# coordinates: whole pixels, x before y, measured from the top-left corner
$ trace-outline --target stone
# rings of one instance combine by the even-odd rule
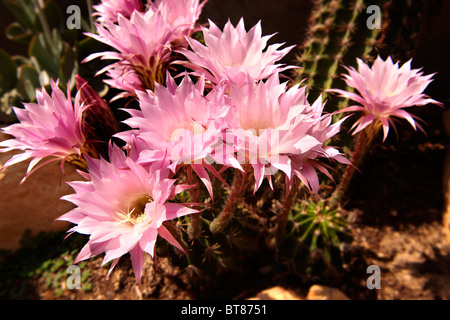
[[[0,171],[0,249],[15,251],[19,248],[24,232],[29,230],[33,236],[41,231],[60,231],[69,229],[71,223],[54,220],[74,207],[70,202],[59,199],[64,195],[73,193],[73,189],[64,181],[77,180],[84,180],[76,171],[75,167],[69,164],[65,164],[65,176],[61,172],[59,162],[55,161],[40,168],[30,175],[23,184],[19,185],[26,172],[29,161],[24,161]],[[0,168],[9,158],[18,152],[0,153]],[[0,133],[0,141],[10,138],[4,134]]]
[[[305,300],[292,291],[287,289],[280,286],[276,286],[271,288],[263,290],[253,297],[248,299],[249,300]]]
[[[309,300],[349,300],[349,299],[343,292],[338,289],[316,284],[316,285],[311,286],[307,295],[306,299]]]
[[[410,252],[398,252],[395,256],[392,262],[393,266],[399,268],[407,268],[412,265],[420,265],[426,262],[426,259],[422,252],[415,251],[415,252],[408,253]]]

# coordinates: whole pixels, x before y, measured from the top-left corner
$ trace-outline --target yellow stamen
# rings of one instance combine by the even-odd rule
[[[133,225],[143,223],[146,219],[145,206],[153,201],[152,197],[148,195],[141,195],[134,198],[128,205],[126,211],[117,212],[117,216],[119,223],[128,223]],[[151,218],[149,224],[152,220]]]

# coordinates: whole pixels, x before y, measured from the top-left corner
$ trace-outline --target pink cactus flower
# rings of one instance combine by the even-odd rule
[[[166,226],[172,220],[198,211],[180,204],[167,202],[178,193],[192,186],[175,185],[175,180],[167,177],[168,170],[158,162],[149,167],[144,167],[136,163],[117,147],[113,146],[110,150],[110,163],[102,159],[88,159],[89,169],[88,181],[76,181],[68,183],[76,193],[61,198],[76,204],[76,208],[58,218],[58,220],[68,221],[76,225],[67,232],[76,232],[89,235],[89,240],[76,258],[75,263],[95,256],[101,253],[105,252],[103,264],[113,261],[109,274],[117,263],[120,257],[129,253],[138,284],[141,280],[145,252],[154,257],[155,253],[155,245],[158,235],[166,240],[176,247],[184,252],[183,247],[168,230]]]
[[[200,78],[195,85],[187,74],[178,86],[170,76],[167,77],[167,87],[157,84],[154,91],[137,92],[141,110],[125,109],[132,117],[123,122],[135,130],[115,134],[130,145],[135,145],[139,150],[139,163],[151,162],[167,155],[172,171],[176,172],[177,166],[184,164],[190,165],[205,184],[212,197],[212,188],[208,174],[205,168],[214,169],[209,164],[214,161],[214,150],[221,144],[220,138],[224,129],[224,116],[228,111],[230,107],[226,100],[223,89],[217,88],[205,96],[204,79]],[[225,155],[220,153],[221,158]],[[228,157],[233,157],[230,153]]]
[[[166,71],[172,58],[172,50],[187,46],[184,36],[189,35],[194,31],[196,22],[205,2],[200,3],[199,0],[169,0],[165,1],[149,2],[144,13],[135,9],[129,17],[118,14],[117,21],[106,20],[96,24],[98,34],[87,34],[95,39],[108,45],[117,50],[118,52],[111,51],[95,53],[87,57],[84,61],[89,61],[96,58],[111,60],[119,60],[119,64],[125,65],[118,69],[133,69],[145,88],[153,90],[155,83],[164,83]],[[97,73],[103,73],[117,64],[111,64]],[[115,73],[111,75],[117,75],[117,71],[109,71]],[[117,85],[121,85],[118,81],[113,83]]]
[[[325,144],[339,132],[342,124],[348,117],[345,117],[337,122],[332,124],[332,114],[325,114],[323,110],[326,103],[322,103],[322,96],[319,96],[317,100],[312,104],[310,108],[305,109],[305,112],[310,114],[316,121],[312,124],[307,133],[315,138],[319,143],[308,151],[304,153],[290,156],[292,168],[292,174],[297,177],[310,189],[317,193],[319,189],[319,178],[316,171],[321,172],[333,180],[333,178],[329,171],[330,165],[323,160],[328,159],[332,162],[337,162],[351,166],[351,162],[335,147]]]
[[[267,42],[272,35],[266,36],[262,36],[261,22],[259,22],[247,32],[242,18],[235,28],[229,20],[224,27],[223,32],[211,21],[209,21],[209,28],[203,28],[204,39],[206,46],[191,38],[186,38],[192,50],[179,50],[190,61],[186,62],[180,61],[180,63],[200,74],[205,74],[206,78],[215,84],[225,81],[229,82],[233,81],[238,83],[244,80],[248,74],[256,80],[265,79],[272,75],[281,66],[274,63],[284,57],[293,47],[293,46],[278,50],[283,44],[277,44],[269,45],[266,50]]]
[[[13,139],[6,140],[0,143],[0,152],[7,152],[13,150],[23,150],[24,152],[13,156],[1,168],[5,168],[22,161],[31,159],[25,178],[36,169],[52,161],[62,160],[61,167],[65,161],[72,161],[82,166],[84,155],[96,156],[95,151],[90,148],[83,133],[83,113],[88,106],[83,106],[80,102],[80,94],[77,94],[72,104],[69,88],[66,96],[53,80],[51,84],[52,91],[51,96],[44,89],[36,91],[37,103],[24,103],[24,109],[15,107],[13,108],[19,122],[2,129],[3,133],[13,136]]]
[[[112,88],[120,90],[121,92],[114,96],[111,100],[111,102],[122,98],[136,97],[136,91],[145,91],[144,85],[138,75],[132,67],[123,64],[117,63],[107,70],[106,74],[107,78],[102,81]]]
[[[98,4],[92,6],[96,12],[92,15],[97,16],[97,21],[100,22],[110,21],[111,22],[117,22],[119,13],[120,14],[128,19],[135,10],[142,11],[142,5],[140,0],[103,0]]]
[[[347,107],[339,112],[345,112],[362,111],[363,115],[356,121],[353,128],[357,127],[352,134],[356,134],[368,126],[377,121],[381,122],[384,135],[383,142],[388,135],[390,124],[395,128],[394,121],[394,117],[402,118],[407,120],[415,130],[418,128],[423,130],[421,126],[414,120],[418,118],[403,109],[413,106],[422,106],[431,103],[440,105],[441,103],[434,100],[422,93],[431,81],[433,74],[423,76],[419,69],[411,69],[411,59],[400,67],[396,61],[395,65],[389,56],[384,62],[381,57],[377,57],[371,68],[361,60],[357,58],[358,68],[358,72],[352,67],[346,67],[349,73],[344,75],[344,79],[348,86],[355,88],[358,92],[349,92],[338,89],[330,89],[328,91],[337,93],[358,103],[359,105]]]
[[[159,11],[148,10],[145,12],[134,11],[129,19],[119,15],[117,24],[107,20],[101,24],[96,24],[98,34],[88,34],[93,38],[110,46],[119,52],[113,51],[100,52],[89,55],[84,61],[88,61],[98,58],[109,60],[119,60],[119,63],[127,66],[133,68],[136,73],[142,82],[145,88],[153,89],[155,82],[162,83],[165,78],[165,71],[166,65],[170,59],[172,50],[170,43],[173,32],[164,17]],[[101,70],[96,74],[100,74],[115,66],[112,64]]]
[[[196,24],[199,17],[204,6],[208,0],[204,1],[196,0],[158,0],[151,4],[153,9],[161,12],[170,27],[174,32],[171,39],[172,43],[176,43],[180,46],[188,46],[184,38],[185,36],[189,36],[197,29]]]
[[[330,138],[339,131],[340,122],[330,127],[331,116],[322,116],[323,105],[320,97],[312,106],[308,103],[304,88],[299,84],[286,90],[286,83],[280,84],[277,72],[266,81],[256,82],[249,76],[243,85],[232,84],[229,89],[231,102],[235,108],[234,117],[230,117],[229,124],[235,137],[238,150],[238,160],[252,165],[255,179],[255,191],[260,187],[265,177],[271,182],[271,177],[276,171],[281,170],[289,180],[294,176],[298,176],[307,186],[311,186],[316,191],[316,186],[314,173],[310,164],[318,158],[332,158],[342,161],[336,149],[324,146],[324,142]],[[321,170],[325,168],[318,163],[316,167]]]

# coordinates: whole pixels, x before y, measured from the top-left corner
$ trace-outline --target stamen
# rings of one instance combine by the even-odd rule
[[[135,198],[131,201],[129,203],[126,211],[116,212],[117,216],[118,223],[129,223],[133,225],[138,224],[144,222],[146,218],[145,209],[146,205],[152,202],[153,198],[148,195],[142,195]]]

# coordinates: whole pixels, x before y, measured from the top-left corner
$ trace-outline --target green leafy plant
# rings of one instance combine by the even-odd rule
[[[19,249],[14,252],[5,251],[0,254],[0,296],[3,299],[17,299],[24,298],[30,285],[30,281],[41,278],[48,289],[52,290],[55,295],[61,294],[65,287],[65,283],[68,276],[67,269],[74,261],[79,251],[78,247],[86,239],[81,235],[77,235],[67,238],[64,242],[60,241],[65,237],[65,232],[42,232],[33,236],[29,230],[24,235]],[[82,271],[81,289],[87,291],[92,290],[92,284],[89,280],[90,271],[86,266],[86,262],[83,262],[78,265]]]
[[[15,121],[15,116],[10,106],[20,107],[22,102],[31,102],[35,100],[35,90],[44,87],[49,90],[51,79],[59,79],[63,88],[68,82],[73,90],[75,84],[75,75],[89,73],[90,71],[80,64],[80,60],[86,56],[95,45],[92,45],[93,39],[85,36],[83,32],[90,31],[90,23],[81,17],[81,30],[66,28],[65,10],[55,1],[49,0],[45,1],[37,0],[3,0],[4,5],[17,20],[8,25],[5,32],[8,39],[27,47],[27,56],[19,55],[10,56],[4,49],[0,49],[0,62],[2,66],[2,72],[0,76],[0,121],[5,123]]]

